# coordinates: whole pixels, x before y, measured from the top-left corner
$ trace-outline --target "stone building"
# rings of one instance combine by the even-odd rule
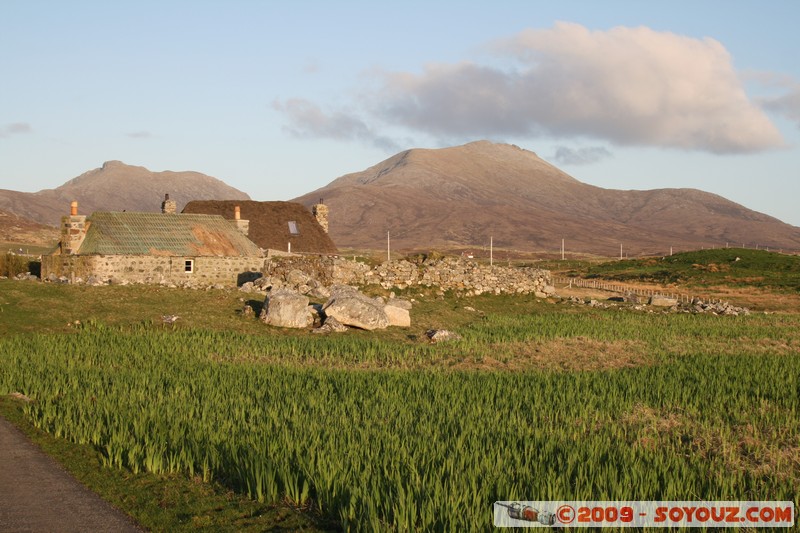
[[[70,215],[62,218],[60,243],[54,253],[42,258],[42,278],[60,277],[90,279],[100,281],[212,285],[217,284],[234,285],[251,278],[263,268],[264,261],[261,249],[247,238],[247,220],[229,220],[217,215],[175,213],[174,204],[167,196],[162,207],[162,213],[120,212],[95,212],[90,216],[78,215],[77,202],[73,202]]]

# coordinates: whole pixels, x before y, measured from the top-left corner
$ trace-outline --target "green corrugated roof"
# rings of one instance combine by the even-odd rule
[[[124,212],[97,212],[88,217],[86,237],[78,252],[79,254],[124,255],[203,256],[260,256],[260,249],[237,229],[232,222],[216,215],[173,214]]]

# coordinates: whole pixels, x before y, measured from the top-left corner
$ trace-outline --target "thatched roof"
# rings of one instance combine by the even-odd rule
[[[239,204],[242,219],[249,220],[249,239],[262,248],[286,251],[290,242],[292,252],[301,252],[327,254],[337,254],[337,248],[329,236],[322,228],[308,209],[300,203],[275,201],[267,202],[232,200],[221,201],[213,200],[191,201],[183,208],[183,213],[199,213],[220,215],[227,219],[234,219],[234,207]],[[295,235],[290,230],[290,222],[294,222]]]
[[[96,254],[105,255],[151,255],[174,256],[235,256],[256,257],[261,255],[260,249],[239,231],[235,227],[231,222],[222,217],[196,214],[172,214],[121,212],[95,212],[87,220],[86,236],[78,251],[82,255]]]

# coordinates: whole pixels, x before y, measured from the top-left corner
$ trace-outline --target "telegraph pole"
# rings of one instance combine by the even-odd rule
[[[387,262],[389,262],[391,261],[390,250],[390,233],[387,229]]]

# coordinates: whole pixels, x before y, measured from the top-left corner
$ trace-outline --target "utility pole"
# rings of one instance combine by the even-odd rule
[[[493,238],[494,237],[490,236],[490,266],[493,266]]]
[[[561,260],[563,261],[565,258],[565,248],[564,244],[565,244],[564,238],[562,238],[561,243]]]
[[[387,229],[387,262],[389,262],[391,261],[390,250],[390,233]]]
[[[621,242],[620,247],[620,260],[624,259],[623,258],[623,246]]]

